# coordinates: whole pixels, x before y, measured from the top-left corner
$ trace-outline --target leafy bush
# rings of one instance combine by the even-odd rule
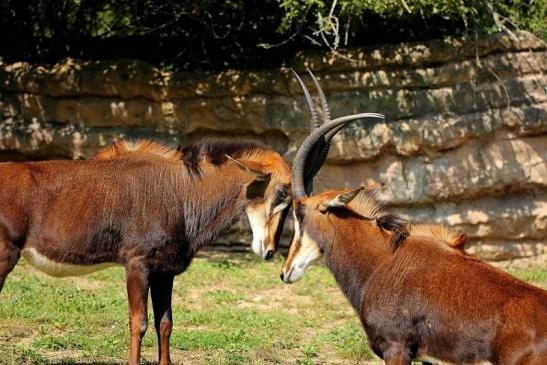
[[[140,58],[158,65],[183,69],[241,67],[276,67],[283,64],[297,50],[305,48],[333,48],[426,39],[466,34],[495,32],[500,29],[527,29],[547,39],[547,23],[545,19],[545,0],[328,0],[206,0],[184,1],[142,0],[3,0],[0,4],[0,30],[4,37],[0,45],[0,57],[9,62],[20,60],[51,63],[66,57],[96,59]]]

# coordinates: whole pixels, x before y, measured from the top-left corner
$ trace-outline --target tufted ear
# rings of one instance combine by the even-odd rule
[[[245,163],[234,158],[228,155],[225,155],[228,159],[234,163],[240,168],[244,171],[245,171],[256,176],[256,181],[265,181],[269,180],[270,176],[271,175],[260,170],[260,168],[259,164],[255,163],[256,162],[249,161]]]
[[[456,239],[450,244],[451,246],[456,248],[464,252],[465,252],[465,245],[467,242],[467,235],[463,233],[460,233]]]
[[[365,189],[368,191],[372,191],[376,192],[382,190],[385,185],[385,183],[381,182],[374,182],[365,187]]]
[[[344,207],[352,201],[361,191],[366,188],[362,185],[361,187],[338,194],[335,198],[322,202],[319,208],[322,213],[326,212],[330,209]]]

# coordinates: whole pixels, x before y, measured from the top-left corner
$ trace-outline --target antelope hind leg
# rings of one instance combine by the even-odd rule
[[[171,365],[169,343],[169,341],[173,326],[171,305],[172,291],[174,276],[170,274],[163,274],[155,273],[151,275],[150,286],[151,296],[153,307],[155,327],[158,339],[158,351],[159,365]]]
[[[5,280],[8,275],[14,268],[20,256],[20,249],[10,242],[4,239],[0,236],[0,293],[1,293]]]

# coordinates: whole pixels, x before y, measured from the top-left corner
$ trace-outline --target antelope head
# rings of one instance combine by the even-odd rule
[[[246,159],[235,159],[227,155],[226,157],[247,173],[255,175],[255,181],[248,187],[248,191],[258,193],[251,197],[251,202],[247,207],[246,211],[253,233],[252,249],[258,255],[267,260],[272,259],[278,247],[283,225],[291,205],[292,198],[291,189],[291,171],[278,153],[271,152],[252,160]],[[312,188],[311,179],[317,172],[325,160],[329,150],[331,139],[343,125],[326,135],[311,146],[306,171],[306,180],[309,182],[305,190],[311,195]],[[313,134],[320,126],[318,115],[309,92],[301,78],[293,71],[303,90],[310,115],[310,128]],[[330,114],[325,96],[314,75],[310,72],[313,81],[317,89],[322,108],[322,114],[324,123],[330,122]]]
[[[331,249],[336,238],[339,234],[341,229],[348,228],[341,226],[330,218],[331,213],[336,216],[341,217],[353,216],[372,221],[375,218],[362,215],[359,209],[354,209],[350,203],[362,192],[371,193],[378,189],[379,184],[375,184],[368,187],[361,187],[350,190],[331,190],[295,201],[295,231],[288,255],[282,267],[281,280],[287,283],[291,283],[302,278],[306,269],[313,263],[320,259],[325,251]]]
[[[294,161],[292,171],[292,201],[294,224],[294,235],[290,246],[288,255],[282,267],[281,280],[288,284],[303,277],[306,268],[321,257],[323,253],[323,243],[332,240],[335,230],[329,224],[325,217],[330,210],[346,206],[363,188],[345,191],[332,191],[312,196],[313,184],[313,178],[321,167],[326,159],[330,146],[331,139],[345,126],[350,122],[365,118],[372,118],[384,121],[384,115],[376,113],[363,113],[345,116],[331,120],[329,108],[324,94],[319,84],[313,74],[309,72],[317,90],[321,106],[324,123],[320,126],[316,127],[299,148]],[[312,120],[317,124],[317,114],[309,92],[302,81],[297,75],[304,92]]]
[[[266,260],[271,260],[278,247],[281,234],[286,217],[290,208],[291,199],[290,186],[291,173],[289,168],[278,153],[270,150],[260,152],[259,156],[255,155],[252,159],[235,159],[228,155],[226,157],[247,173],[254,176],[254,180],[246,186],[246,198],[249,202],[245,210],[250,223],[253,235],[252,248],[253,252]]]

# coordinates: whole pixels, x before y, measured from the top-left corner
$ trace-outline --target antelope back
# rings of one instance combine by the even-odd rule
[[[266,259],[271,259],[278,246],[285,219],[291,202],[290,189],[291,173],[288,166],[277,152],[258,142],[250,141],[206,140],[197,144],[176,149],[171,149],[153,142],[144,140],[135,142],[122,141],[100,152],[95,159],[109,159],[138,154],[151,153],[173,160],[181,161],[185,164],[190,180],[197,184],[203,184],[207,178],[212,176],[213,180],[201,194],[222,194],[224,185],[231,179],[238,176],[242,189],[241,200],[245,202],[245,211],[250,223],[253,233],[252,249],[258,255]]]

